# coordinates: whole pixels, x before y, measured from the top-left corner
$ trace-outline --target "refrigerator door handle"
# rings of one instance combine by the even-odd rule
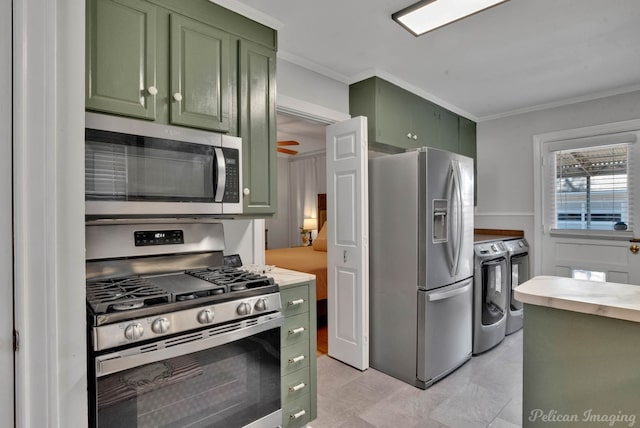
[[[456,276],[458,273],[463,236],[462,229],[463,225],[462,210],[462,198],[461,181],[459,165],[457,161],[451,160],[447,186],[447,195],[449,203],[448,211],[453,215],[455,220],[449,224],[451,231],[450,235],[453,239],[447,243],[447,253],[449,265],[449,269],[452,276]]]
[[[452,165],[454,173],[455,188],[456,218],[455,253],[453,274],[457,276],[459,267],[463,236],[463,212],[462,189],[460,167],[459,163],[453,160]]]
[[[434,293],[427,296],[428,301],[437,301],[442,300],[467,292],[471,286],[471,283],[468,284],[460,288],[444,292]]]
[[[454,237],[453,232],[456,232],[451,221],[447,221],[448,235],[451,239],[447,239],[446,244],[446,252],[450,275],[455,277],[456,263],[456,250],[454,247],[457,238]],[[453,208],[455,188],[455,175],[454,162],[451,161],[448,174],[446,195],[447,199],[447,212],[449,213],[449,217],[454,214],[457,218],[458,213],[451,208]]]

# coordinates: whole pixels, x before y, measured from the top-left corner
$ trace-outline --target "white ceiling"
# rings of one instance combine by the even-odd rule
[[[415,2],[411,0],[213,0],[278,30],[279,57],[306,67],[348,84],[376,75],[380,76],[469,118],[480,121],[526,111],[640,89],[640,0],[512,0],[419,37],[414,37],[391,19],[391,14]]]

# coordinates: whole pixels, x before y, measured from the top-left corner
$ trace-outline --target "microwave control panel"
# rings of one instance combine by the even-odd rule
[[[222,202],[234,203],[238,203],[240,199],[240,168],[239,164],[240,162],[238,150],[227,148],[223,148],[225,163],[226,178],[225,179],[225,189]]]

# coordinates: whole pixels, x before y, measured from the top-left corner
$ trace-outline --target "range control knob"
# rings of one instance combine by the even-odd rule
[[[214,319],[214,314],[213,310],[209,309],[203,309],[198,313],[197,317],[197,321],[202,324],[210,324]]]
[[[124,334],[127,339],[132,340],[136,340],[140,339],[143,335],[144,333],[144,329],[141,323],[133,323],[128,325],[125,329]]]
[[[251,313],[252,308],[250,304],[245,302],[246,303],[241,303],[237,308],[237,314],[243,316],[243,315],[247,315]]]
[[[164,317],[154,320],[151,326],[151,329],[154,333],[159,334],[163,334],[169,331],[170,323],[168,319]]]
[[[268,303],[266,298],[259,298],[255,305],[255,310],[258,311],[264,311],[268,309]]]

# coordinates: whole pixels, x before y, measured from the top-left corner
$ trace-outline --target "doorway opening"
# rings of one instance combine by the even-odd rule
[[[328,124],[349,118],[348,115],[331,114],[333,117],[327,117],[323,108],[304,103],[311,108],[304,110],[278,105],[277,114],[277,140],[285,150],[278,150],[278,190],[277,215],[265,221],[265,250],[299,246],[304,245],[301,227],[303,226],[305,218],[318,219],[318,194],[326,194],[326,134],[325,129]],[[327,300],[326,293],[316,300],[318,317],[317,352],[320,356],[328,352]],[[311,231],[311,242],[317,237],[320,228]]]

